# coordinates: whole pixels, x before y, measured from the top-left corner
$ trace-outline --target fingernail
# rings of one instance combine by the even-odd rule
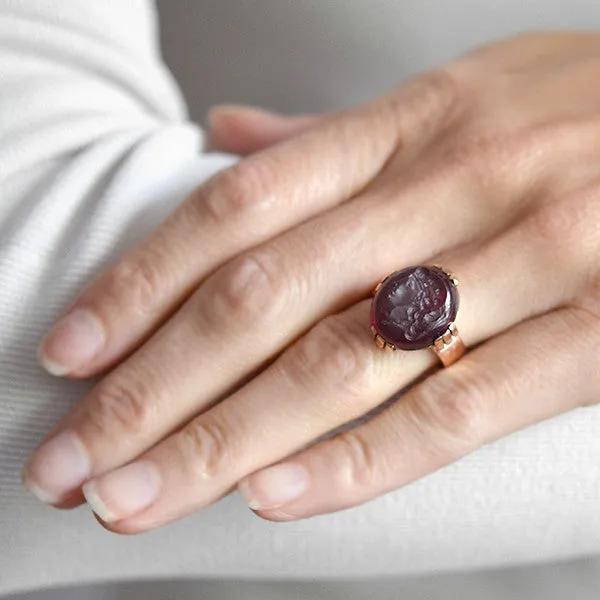
[[[59,434],[48,441],[37,450],[28,462],[23,471],[23,483],[26,488],[42,501],[49,504],[56,504],[68,494],[79,487],[90,475],[90,461],[87,451],[77,435],[70,430]]]
[[[250,508],[254,510],[264,510],[278,508],[301,497],[305,492],[308,486],[308,477],[304,468],[295,464],[285,464],[270,467],[251,476],[239,483],[238,489]]]
[[[232,105],[222,105],[211,108],[208,112],[207,119],[208,131],[223,130],[225,127],[233,133],[239,133],[239,130],[246,131],[249,126],[263,130],[267,129],[278,128],[287,123],[290,119],[276,113],[253,107]]]
[[[235,117],[240,115],[262,117],[281,119],[286,118],[279,113],[259,107],[250,105],[236,104],[221,104],[210,107],[208,111],[208,117],[209,121],[222,116],[233,116]]]
[[[147,461],[139,461],[119,469],[97,479],[86,483],[83,487],[83,493],[91,509],[104,521],[108,523],[127,518],[132,516],[151,506],[159,496],[161,484],[160,474],[154,465]]]
[[[63,376],[75,371],[90,362],[104,346],[106,337],[105,331],[100,321],[95,317],[91,311],[84,309],[75,309],[60,320],[52,329],[40,346],[39,353],[39,360],[43,367],[51,374],[57,376]]]

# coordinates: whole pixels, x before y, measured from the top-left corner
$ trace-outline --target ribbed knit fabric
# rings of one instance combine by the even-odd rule
[[[66,513],[42,505],[20,487],[20,467],[42,437],[92,385],[52,379],[36,364],[36,347],[45,330],[79,288],[130,245],[147,234],[196,186],[234,159],[201,153],[201,131],[187,120],[179,92],[158,55],[154,8],[144,0],[0,0],[0,594],[50,585],[122,579],[178,576],[300,578],[386,575],[544,560],[600,551],[600,408],[579,410],[513,435],[426,479],[368,505],[338,514],[285,525],[268,524],[254,518],[235,495],[211,508],[148,535],[126,538],[109,534],[99,527],[85,507]]]

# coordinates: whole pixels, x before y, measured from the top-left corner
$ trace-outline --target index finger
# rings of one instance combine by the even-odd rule
[[[456,96],[454,83],[446,72],[436,71],[422,76],[391,94],[356,109],[346,111],[289,141],[252,156],[218,175],[196,191],[148,238],[141,242],[90,285],[55,325],[40,346],[40,362],[53,375],[79,378],[93,376],[116,364],[142,344],[185,300],[210,273],[238,254],[350,198],[366,186],[383,168],[399,147],[425,142],[449,116]]]

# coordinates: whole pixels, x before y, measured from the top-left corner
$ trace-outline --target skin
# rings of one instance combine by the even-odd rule
[[[600,35],[556,32],[523,36],[485,47],[423,75],[358,108],[324,116],[287,118],[230,106],[211,113],[212,146],[250,156],[196,191],[161,227],[92,283],[65,314],[85,309],[102,328],[105,344],[91,360],[65,368],[79,339],[64,323],[59,323],[40,346],[43,363],[77,380],[107,373],[97,386],[58,424],[24,468],[25,483],[53,504],[71,506],[84,494],[110,531],[131,534],[158,527],[213,503],[237,486],[260,517],[277,521],[301,519],[358,505],[421,478],[501,437],[567,411],[597,403],[600,389],[596,357],[600,336],[600,86]],[[415,264],[441,264],[459,277],[461,302],[457,325],[470,352],[451,368],[438,369],[435,355],[428,351],[386,353],[376,348],[369,330],[369,296],[377,282],[392,271]],[[62,490],[52,478],[48,448],[64,432],[78,440],[89,460],[89,474]],[[133,474],[151,478],[158,497],[140,511],[118,500]],[[312,443],[378,407],[402,388],[408,391],[365,423]],[[305,491],[294,500],[273,496],[274,484],[305,481]]]

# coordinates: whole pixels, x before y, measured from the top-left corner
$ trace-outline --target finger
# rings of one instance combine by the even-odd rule
[[[230,105],[232,106],[217,106],[210,111],[208,117],[208,144],[211,149],[246,156],[288,139],[322,122],[326,117],[310,116],[300,116],[288,117],[252,107]]]
[[[314,446],[285,462],[254,474],[241,483],[240,488],[250,507],[263,518],[276,521],[289,521],[340,510],[361,504],[427,475],[467,455],[481,446],[511,433],[582,405],[597,403],[600,378],[594,357],[600,336],[600,322],[597,316],[579,309],[562,309],[523,324],[484,345],[452,366],[428,378],[395,404],[367,423]]]
[[[426,352],[398,352],[388,355],[376,349],[369,334],[369,304],[367,300],[339,316],[327,318],[279,358],[271,367],[225,401],[201,416],[130,465],[94,480],[87,488],[86,498],[104,519],[117,523],[118,530],[139,531],[162,524],[213,502],[220,493],[240,478],[294,452],[328,432],[365,414],[421,375],[435,363],[434,355]],[[529,316],[542,313],[561,303],[573,291],[555,285],[554,265],[538,260],[540,253],[527,248],[520,231],[520,247],[509,234],[465,257],[451,261],[457,272],[466,274],[462,290],[462,308],[457,323],[465,341],[473,345]],[[135,496],[130,483],[147,471],[153,472],[152,496],[147,490]],[[532,282],[505,274],[535,272],[540,275]],[[502,268],[490,273],[488,264],[502,264]]]
[[[147,338],[210,272],[241,252],[350,198],[370,181],[398,148],[424,143],[451,114],[455,93],[445,76],[431,74],[416,80],[391,96],[328,120],[323,126],[249,158],[228,170],[198,190],[151,236],[135,248],[90,286],[57,324],[41,345],[40,356],[45,367],[54,374],[87,377],[115,364]]]

